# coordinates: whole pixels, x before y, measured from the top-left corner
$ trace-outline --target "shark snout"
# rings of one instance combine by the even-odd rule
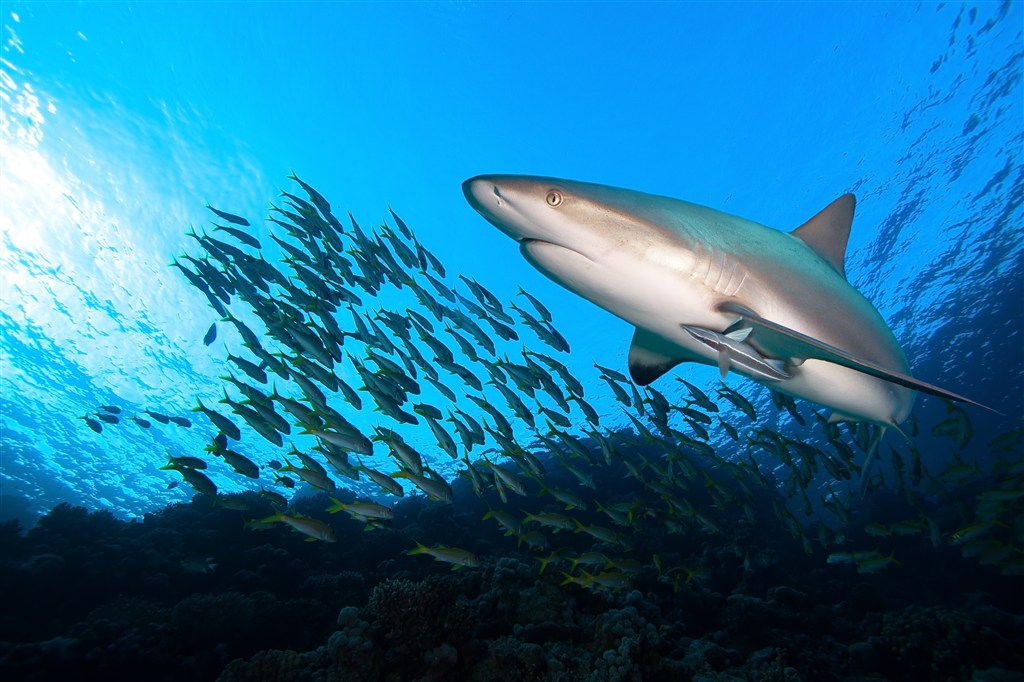
[[[471,206],[487,220],[506,234],[516,240],[521,240],[527,236],[522,229],[521,220],[516,219],[516,212],[502,192],[502,176],[492,175],[479,175],[465,181],[462,186],[465,197]]]
[[[502,199],[494,176],[484,175],[479,175],[465,181],[462,186],[465,197],[472,207],[490,220],[490,213],[495,209],[501,206]]]

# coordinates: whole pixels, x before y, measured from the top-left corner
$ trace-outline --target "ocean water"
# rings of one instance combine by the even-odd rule
[[[1024,558],[1024,199],[1021,5],[1017,4],[361,3],[57,4],[5,3],[0,89],[0,513],[5,608],[0,621],[0,667],[13,679],[88,677],[147,679],[1019,679]],[[762,385],[714,367],[684,363],[644,389],[625,379],[632,326],[546,278],[465,201],[462,181],[490,172],[553,176],[676,197],[789,232],[846,192],[858,197],[845,263],[847,280],[879,310],[903,348],[914,376],[993,409],[918,395],[910,418],[884,435],[869,469],[871,428],[824,423],[829,410],[808,401],[785,402]],[[250,390],[300,400],[318,412],[300,419],[281,402],[243,401]],[[241,428],[226,442],[196,400]],[[388,446],[397,436],[419,455],[429,474]]]

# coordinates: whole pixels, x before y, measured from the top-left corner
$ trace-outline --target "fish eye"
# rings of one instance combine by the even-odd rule
[[[546,203],[551,207],[557,207],[562,201],[562,196],[557,190],[552,190],[547,193],[546,199]]]

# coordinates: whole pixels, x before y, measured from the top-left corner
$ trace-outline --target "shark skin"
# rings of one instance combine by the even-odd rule
[[[845,279],[844,258],[855,206],[853,194],[843,195],[790,234],[748,220],[677,199],[590,183],[544,177],[515,175],[481,175],[463,182],[464,195],[475,210],[518,243],[524,258],[553,281],[637,327],[629,353],[629,371],[636,384],[646,385],[682,362],[695,362],[737,372],[781,391],[831,408],[833,420],[864,421],[895,428],[909,415],[917,390],[982,406],[967,398],[913,378],[900,344],[874,306]],[[745,371],[765,364],[779,368],[778,372]],[[736,355],[738,342],[746,362],[730,362]],[[708,342],[724,337],[743,341]]]

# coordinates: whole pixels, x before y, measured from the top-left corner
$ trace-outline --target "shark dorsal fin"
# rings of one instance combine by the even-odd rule
[[[856,200],[852,192],[839,197],[805,223],[790,233],[800,239],[836,269],[845,279],[845,254],[853,219]]]

